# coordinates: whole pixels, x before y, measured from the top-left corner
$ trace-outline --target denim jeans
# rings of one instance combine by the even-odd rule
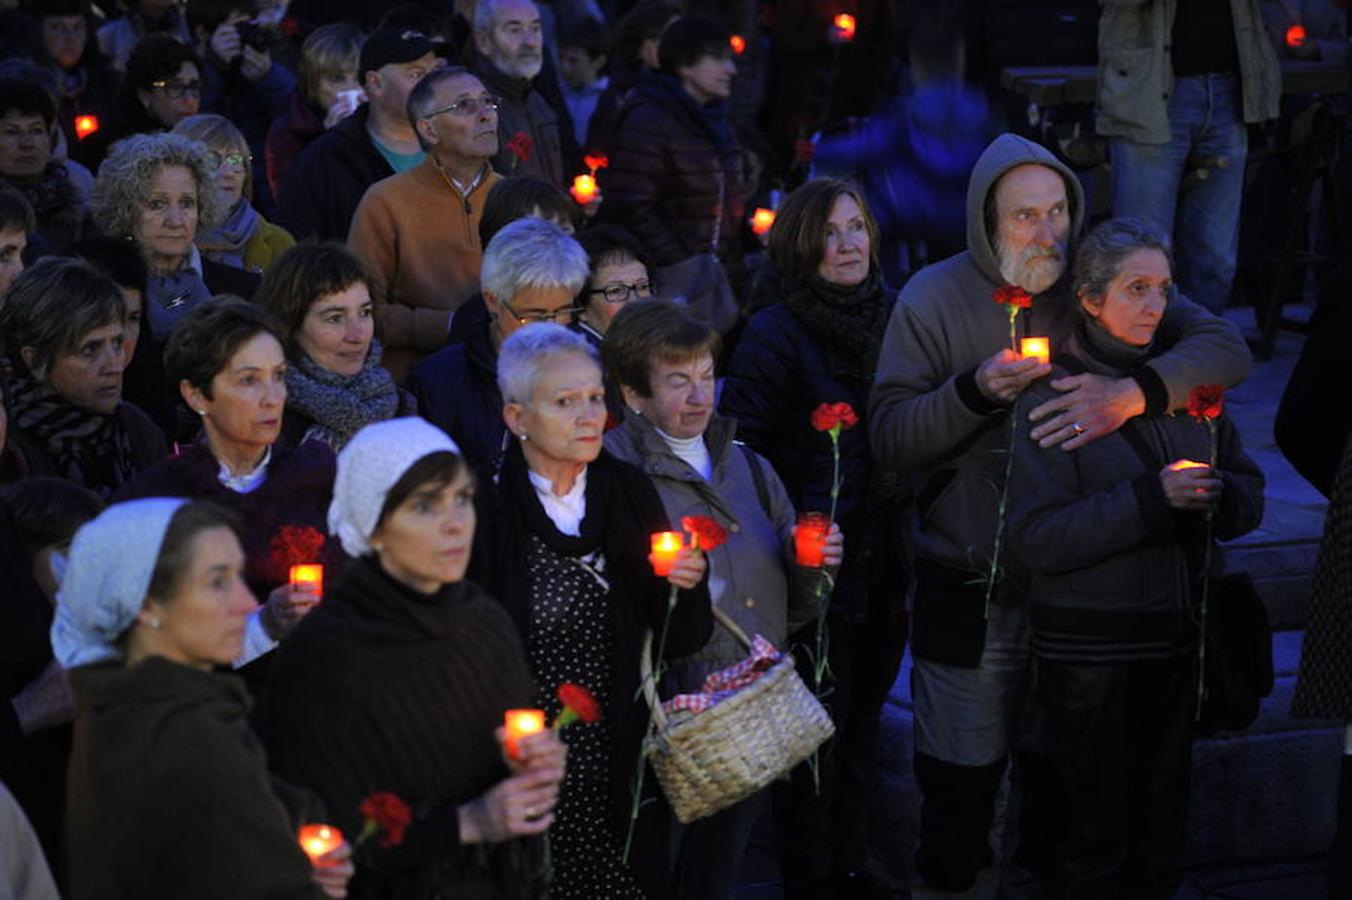
[[[1110,140],[1114,215],[1152,219],[1174,237],[1175,281],[1184,295],[1219,315],[1228,301],[1236,266],[1247,141],[1239,82],[1229,74],[1176,78],[1168,103],[1171,137],[1167,144],[1145,144],[1118,137]],[[1207,177],[1180,190],[1189,155],[1225,159],[1225,167],[1208,169]]]

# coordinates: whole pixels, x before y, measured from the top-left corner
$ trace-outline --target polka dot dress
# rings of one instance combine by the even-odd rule
[[[603,710],[608,708],[613,640],[609,624],[607,587],[579,561],[556,553],[535,535],[530,535],[527,562],[531,591],[529,662],[542,692],[541,705],[552,719],[561,709],[555,694],[559,684],[572,681],[589,689]],[[611,781],[611,727],[605,719],[597,724],[573,723],[562,734],[569,748],[566,774],[550,835],[554,874],[551,897],[557,900],[599,900],[603,898],[642,898],[643,894],[622,862],[623,834],[613,834],[609,792]],[[604,560],[595,554],[580,560],[603,577]]]

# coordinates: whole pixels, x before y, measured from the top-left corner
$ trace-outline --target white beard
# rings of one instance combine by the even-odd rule
[[[1051,252],[1032,245],[1024,249],[1016,258],[1012,258],[1002,243],[996,238],[995,248],[1001,274],[1007,283],[1019,286],[1032,295],[1037,295],[1047,290],[1057,282],[1066,269],[1066,247],[1059,242]]]

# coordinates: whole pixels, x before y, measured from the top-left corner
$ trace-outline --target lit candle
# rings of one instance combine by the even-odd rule
[[[505,712],[504,723],[506,734],[506,748],[509,757],[514,759],[518,757],[519,747],[519,740],[529,735],[541,732],[545,729],[545,713],[539,709],[510,709]]]
[[[81,115],[76,117],[74,124],[77,138],[81,140],[100,129],[100,125],[98,118],[92,115]]]
[[[313,587],[313,593],[317,596],[322,596],[323,590],[323,564],[302,564],[290,566],[289,578],[292,588],[299,588],[307,586]]]
[[[1298,23],[1290,25],[1285,33],[1285,41],[1288,47],[1295,48],[1300,48],[1304,46],[1307,35],[1306,28],[1302,25]]]
[[[856,31],[856,19],[851,15],[842,13],[835,16],[833,20],[833,33],[836,39],[842,42],[849,42],[854,38]]]
[[[811,567],[820,567],[824,565],[824,543],[831,524],[824,514],[817,512],[808,512],[800,515],[794,533],[795,558],[799,565]]]
[[[651,560],[655,574],[661,577],[669,576],[673,569],[678,555],[683,548],[683,535],[678,532],[658,532],[651,535]]]
[[[1020,340],[1020,354],[1026,358],[1034,358],[1040,363],[1050,363],[1050,344],[1048,338],[1040,337],[1028,337]]]
[[[1172,471],[1181,471],[1191,469],[1209,469],[1210,467],[1207,463],[1185,459],[1182,459],[1169,464],[1168,469]]]
[[[751,228],[756,235],[762,236],[768,233],[774,223],[776,216],[776,212],[771,209],[760,207],[755,210],[751,219]]]
[[[597,187],[595,179],[591,174],[580,174],[574,178],[570,192],[575,201],[580,205],[585,206],[595,198]]]
[[[740,34],[732,34],[729,40],[730,45],[735,55],[739,55],[743,54],[746,48],[746,41]]]
[[[321,862],[321,858],[326,854],[340,847],[344,842],[344,837],[340,830],[333,826],[322,824],[309,824],[302,827],[299,832],[299,843],[304,851],[309,857],[313,865],[322,866],[334,865],[334,862]]]

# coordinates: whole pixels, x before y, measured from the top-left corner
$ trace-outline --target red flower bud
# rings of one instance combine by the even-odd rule
[[[727,539],[727,531],[717,522],[708,516],[687,516],[682,518],[682,528],[692,535],[692,546],[703,551],[709,551],[725,543]]]

